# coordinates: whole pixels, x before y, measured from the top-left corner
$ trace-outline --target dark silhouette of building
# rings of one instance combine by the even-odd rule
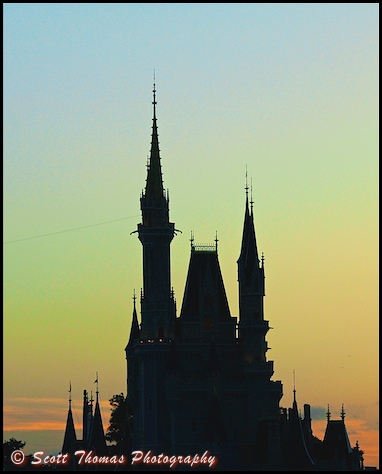
[[[128,457],[133,450],[157,454],[186,456],[208,452],[217,456],[217,470],[283,470],[287,471],[338,470],[363,470],[362,453],[357,446],[351,449],[344,421],[344,412],[340,421],[329,420],[323,442],[312,434],[309,404],[304,406],[304,419],[299,416],[295,389],[292,408],[287,410],[279,406],[283,393],[281,381],[273,381],[273,361],[267,360],[268,347],[266,337],[270,327],[264,316],[265,274],[264,256],[259,257],[256,240],[253,205],[246,185],[242,241],[238,260],[239,318],[231,316],[219,262],[217,235],[213,244],[198,245],[191,233],[191,252],[182,306],[178,318],[174,292],[171,285],[170,256],[170,243],[178,232],[169,217],[169,196],[163,185],[156,113],[156,92],[154,83],[153,96],[153,119],[150,156],[145,187],[140,198],[142,220],[136,231],[143,248],[143,288],[140,295],[141,321],[139,325],[135,293],[130,334],[125,350],[127,362],[127,398],[130,416],[126,431],[130,438],[124,440]],[[84,432],[82,444],[102,452],[105,448],[97,394],[96,408],[91,422],[88,421],[88,401],[84,396]],[[72,450],[76,440],[70,406],[63,450]],[[141,463],[137,469],[148,468]]]
[[[249,198],[247,185],[241,250],[238,262],[239,302],[239,320],[231,316],[218,259],[218,240],[209,245],[198,245],[191,234],[191,254],[180,317],[176,316],[176,304],[171,283],[170,260],[170,244],[177,232],[169,217],[169,199],[163,185],[156,113],[156,92],[154,83],[153,96],[153,120],[150,157],[145,188],[140,197],[142,220],[136,231],[143,247],[143,288],[141,292],[141,323],[139,327],[135,301],[130,337],[125,350],[128,365],[127,392],[132,411],[132,449],[162,453],[188,455],[208,450],[217,455],[221,469],[238,468],[276,470],[314,470],[320,458],[331,461],[338,456],[345,458],[351,454],[351,447],[343,441],[338,447],[334,442],[340,428],[330,424],[323,442],[315,443],[308,417],[301,421],[297,408],[295,392],[293,406],[288,413],[278,405],[283,395],[281,382],[272,380],[273,362],[268,360],[266,335],[270,327],[264,316],[265,277],[264,256],[259,259],[254,222],[253,202]],[[310,445],[316,455],[314,460],[309,450]],[[310,417],[308,404],[304,414]],[[345,424],[341,421],[341,428],[346,433]]]
[[[96,397],[96,403],[93,412],[93,398],[88,399],[88,392],[84,389],[83,396],[83,435],[82,439],[78,439],[76,433],[74,425],[71,404],[71,395],[69,398],[69,406],[63,444],[61,453],[70,455],[65,465],[59,466],[59,470],[100,470],[104,466],[86,464],[83,462],[79,464],[81,454],[74,455],[76,452],[81,451],[92,454],[92,456],[106,456],[110,454],[110,450],[106,443],[105,436],[99,402],[99,393],[97,384]],[[96,382],[98,383],[98,375]],[[71,393],[71,386],[69,392]]]

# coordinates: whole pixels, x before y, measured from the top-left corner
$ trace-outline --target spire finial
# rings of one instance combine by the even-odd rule
[[[193,250],[194,246],[194,233],[191,229],[191,235],[190,239],[191,245],[191,250]]]
[[[293,370],[293,384],[294,388],[293,391],[294,403],[296,403],[296,392],[295,377],[295,370]]]
[[[132,300],[133,298],[134,311],[136,308],[136,297],[137,299],[136,294],[135,288],[133,291],[133,297]]]
[[[156,94],[155,77],[155,70],[154,68],[153,79],[153,103],[152,101],[153,106],[154,120],[156,117],[156,103],[157,105],[156,98]]]
[[[251,214],[253,214],[253,194],[252,183],[252,179],[251,177],[251,182],[250,189],[251,193],[250,196],[250,200]]]
[[[96,372],[96,379],[94,383],[96,384],[96,400],[98,403],[98,393],[99,395],[98,386],[98,372]]]
[[[71,380],[70,382],[70,387],[68,392],[69,394],[69,409],[71,409],[71,402],[72,404],[71,393],[72,390],[71,385]]]
[[[218,247],[218,234],[216,230],[215,241],[215,249],[217,253]]]
[[[248,188],[249,190],[248,183],[248,179],[247,164],[246,166],[246,170],[245,177],[246,181],[245,186],[246,196],[248,200]]]
[[[341,418],[343,422],[345,418],[344,404],[342,404],[341,414]]]
[[[330,419],[330,415],[331,415],[329,408],[329,405],[328,403],[326,415],[327,417],[327,421],[331,420]]]
[[[264,252],[262,252],[261,261],[261,265],[263,269],[264,267],[264,260],[265,262]]]

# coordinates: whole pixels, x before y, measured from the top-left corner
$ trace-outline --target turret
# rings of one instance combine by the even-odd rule
[[[127,351],[128,348],[132,346],[139,340],[140,336],[140,332],[137,315],[136,306],[136,296],[134,291],[133,302],[133,310],[132,321],[129,340],[127,345],[125,349]]]
[[[141,196],[142,223],[138,224],[137,232],[143,248],[143,289],[141,301],[141,313],[142,317],[141,330],[141,336],[142,340],[168,339],[174,336],[175,322],[175,303],[171,289],[170,266],[170,245],[175,233],[174,223],[169,222],[169,200],[163,186],[156,114],[156,91],[154,82],[153,95],[153,120],[150,156],[147,168],[146,186]]]
[[[96,401],[92,423],[90,432],[89,443],[89,448],[99,456],[106,455],[107,453],[107,448],[105,439],[105,435],[103,425],[99,402],[98,379],[98,375],[97,373],[95,384],[96,382]]]
[[[74,458],[74,453],[77,448],[77,440],[75,431],[72,411],[71,404],[72,400],[71,399],[71,384],[70,382],[69,397],[69,407],[68,412],[65,432],[62,450],[62,454],[70,454],[70,458]]]
[[[268,349],[265,337],[269,329],[268,321],[264,320],[264,314],[263,301],[265,294],[264,256],[259,261],[254,223],[253,204],[252,197],[249,204],[248,193],[248,186],[246,183],[246,197],[244,221],[242,240],[240,255],[238,261],[239,303],[239,313],[240,317],[239,326],[239,340],[241,341],[244,352],[244,359],[247,367],[246,370],[252,370],[260,371],[269,378],[273,373],[273,369],[272,362],[266,363],[266,353]],[[264,365],[261,368],[259,364]]]

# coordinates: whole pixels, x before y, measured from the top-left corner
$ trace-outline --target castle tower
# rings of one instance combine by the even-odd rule
[[[156,91],[154,82],[153,93],[153,120],[150,157],[147,166],[146,185],[140,199],[142,218],[142,223],[138,224],[138,237],[142,244],[143,254],[143,288],[141,292],[141,324],[139,328],[134,295],[134,309],[129,341],[126,347],[128,395],[129,403],[133,411],[132,426],[132,449],[141,449],[158,451],[166,449],[170,436],[169,417],[165,393],[164,374],[168,359],[172,341],[175,335],[176,305],[171,285],[170,268],[170,245],[175,233],[174,223],[169,222],[169,199],[164,190],[162,176],[156,113]]]
[[[175,233],[174,224],[169,222],[169,199],[164,190],[162,176],[156,114],[156,91],[154,82],[153,93],[153,120],[150,159],[147,168],[146,186],[141,196],[142,223],[138,224],[138,235],[143,247],[143,291],[141,297],[141,313],[142,317],[141,330],[141,338],[145,340],[158,339],[167,339],[174,336],[175,316],[175,304],[173,294],[171,290],[170,263],[170,245]]]
[[[241,250],[238,262],[239,302],[239,313],[240,317],[239,328],[239,337],[242,341],[245,353],[246,369],[252,371],[257,370],[262,366],[262,372],[267,371],[270,377],[273,373],[273,367],[272,363],[266,363],[266,359],[267,343],[265,337],[269,329],[268,321],[264,320],[264,308],[263,301],[265,294],[265,285],[264,262],[263,257],[261,264],[258,255],[254,222],[252,200],[250,209],[248,198],[248,186],[246,186],[246,200],[244,221]]]
[[[267,423],[273,423],[279,418],[279,403],[282,396],[282,385],[280,381],[270,381],[274,372],[273,367],[273,361],[267,361],[266,354],[268,349],[266,335],[269,329],[269,323],[264,318],[264,301],[265,292],[264,256],[260,261],[258,255],[253,212],[253,202],[248,199],[248,185],[246,185],[246,200],[241,249],[238,261],[239,305],[239,322],[238,326],[239,342],[242,353],[242,365],[243,375],[246,381],[247,401],[246,412],[248,440],[247,451],[253,454],[253,462],[258,462],[261,458],[262,454],[255,445],[260,433]]]

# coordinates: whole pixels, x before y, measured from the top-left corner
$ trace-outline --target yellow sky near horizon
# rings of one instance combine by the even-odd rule
[[[62,443],[65,429],[68,406],[68,400],[57,398],[45,398],[39,399],[19,398],[17,399],[5,399],[3,409],[4,418],[3,431],[4,440],[14,437],[28,442],[24,451],[30,453],[41,450],[47,453],[54,453],[59,451]],[[364,452],[365,466],[379,466],[379,430],[375,428],[363,420],[346,416],[345,423],[352,448],[358,442],[360,447]],[[82,402],[75,399],[72,403],[72,410],[77,437],[82,437]],[[324,436],[327,423],[325,419],[312,419],[313,434],[322,440]],[[110,418],[110,402],[100,399],[100,406],[105,432]],[[334,410],[331,419],[339,419],[339,415]],[[47,444],[46,442],[49,438],[48,432],[56,432]],[[42,446],[42,439],[45,440]],[[320,411],[324,411],[323,406]]]

